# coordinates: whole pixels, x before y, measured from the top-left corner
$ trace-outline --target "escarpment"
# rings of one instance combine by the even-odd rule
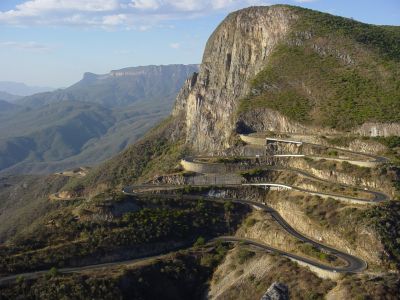
[[[292,299],[319,299],[329,294],[334,298],[348,287],[353,290],[338,298],[354,299],[353,294],[373,296],[382,292],[396,296],[400,260],[400,232],[397,220],[400,216],[399,191],[400,170],[389,160],[400,158],[400,139],[396,136],[399,129],[395,92],[400,86],[395,75],[400,57],[392,46],[380,43],[379,36],[386,29],[299,8],[279,5],[245,9],[229,15],[208,41],[200,71],[186,80],[177,98],[172,115],[150,131],[147,135],[114,158],[79,175],[74,171],[58,173],[57,187],[47,189],[50,208],[27,229],[17,229],[18,238],[0,249],[0,295],[3,291],[2,283],[15,282],[9,295],[26,293],[26,285],[40,281],[44,270],[52,267],[45,277],[53,281],[55,266],[63,275],[57,279],[67,280],[72,266],[74,272],[97,272],[111,274],[115,284],[109,290],[129,287],[129,297],[148,299],[163,297],[176,299],[259,299],[274,282],[286,283]],[[349,282],[358,281],[367,292],[354,291]],[[133,70],[124,70],[112,76],[134,76]],[[0,181],[11,193],[14,182]],[[106,268],[119,267],[122,278]],[[42,205],[43,201],[27,208],[31,211]],[[147,276],[145,271],[147,262],[153,266]],[[144,290],[149,297],[131,293]],[[383,282],[392,277],[397,281],[389,284]],[[356,35],[365,30],[365,40]],[[183,286],[187,293],[176,296]],[[20,286],[20,277],[29,279]],[[136,276],[128,269],[136,268]],[[166,294],[171,288],[173,296]]]
[[[199,151],[211,151],[224,148],[229,146],[229,139],[235,124],[232,117],[237,108],[239,99],[245,96],[249,88],[249,80],[257,74],[268,61],[269,56],[276,45],[282,41],[288,32],[291,22],[296,16],[287,7],[259,7],[248,9],[231,14],[214,32],[207,43],[197,80],[189,93],[182,92],[177,99],[174,115],[184,110],[186,118],[186,141]],[[186,84],[184,89],[188,90]]]
[[[173,115],[183,115],[186,131],[185,140],[196,152],[211,153],[228,148],[234,144],[236,133],[270,131],[315,134],[351,133],[363,136],[388,136],[400,134],[398,103],[399,96],[397,73],[400,55],[396,49],[396,37],[400,35],[396,27],[391,31],[383,26],[369,25],[339,17],[295,7],[280,5],[267,7],[252,7],[230,14],[218,27],[208,40],[199,73],[188,80],[177,98]]]

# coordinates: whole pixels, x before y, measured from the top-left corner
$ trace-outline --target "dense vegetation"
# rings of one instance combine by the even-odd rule
[[[400,120],[400,83],[399,78],[400,46],[400,29],[395,27],[383,27],[364,24],[351,20],[311,11],[298,9],[300,17],[298,23],[293,25],[292,34],[288,41],[281,44],[273,51],[266,67],[251,82],[251,94],[241,101],[239,112],[242,113],[255,108],[270,108],[278,111],[292,119],[305,123],[345,130],[368,121],[388,122]]]
[[[0,273],[10,273],[47,268],[54,266],[61,267],[72,265],[88,264],[106,260],[126,259],[172,248],[178,243],[186,245],[199,236],[210,237],[228,233],[238,225],[246,211],[238,205],[224,205],[220,203],[197,201],[185,201],[170,199],[147,198],[140,200],[125,196],[119,196],[113,202],[94,200],[93,204],[85,202],[79,206],[73,205],[64,209],[54,212],[37,224],[34,230],[25,237],[21,236],[9,247],[0,248]],[[141,209],[128,210],[120,216],[114,215],[110,208],[118,202],[132,202]]]
[[[296,7],[290,7],[299,13],[301,17],[296,26],[298,31],[305,30],[310,30],[315,34],[328,35],[335,33],[341,37],[354,39],[355,41],[368,47],[373,50],[378,50],[379,54],[384,56],[385,59],[390,59],[400,61],[400,28],[397,26],[383,26],[367,24],[350,19],[323,13],[313,10]]]
[[[400,268],[400,225],[398,221],[400,218],[400,201],[392,201],[387,203],[381,204],[369,210],[365,214],[365,220],[368,220],[370,224],[379,234],[382,240],[382,242],[389,257],[385,257],[387,263],[392,265],[392,267]]]
[[[181,251],[145,264],[141,266],[128,266],[109,270],[103,273],[53,275],[49,274],[33,281],[28,281],[21,277],[17,283],[9,287],[0,287],[1,300],[15,299],[22,296],[26,299],[41,299],[45,300],[62,299],[144,299],[158,299],[158,298],[175,300],[194,299],[202,299],[207,282],[215,267],[223,258],[227,250],[224,246],[220,245],[214,248],[196,249],[189,251]],[[209,257],[213,257],[210,265]]]

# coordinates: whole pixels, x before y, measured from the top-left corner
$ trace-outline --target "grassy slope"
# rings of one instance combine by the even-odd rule
[[[276,110],[293,119],[304,123],[330,127],[345,130],[368,121],[388,122],[393,121],[400,121],[400,83],[399,79],[400,53],[400,28],[369,25],[351,20],[314,11],[297,8],[293,8],[300,17],[293,25],[289,40],[276,48],[271,56],[267,67],[251,81],[251,94],[240,102],[239,113],[259,107],[264,107]]]
[[[49,212],[58,209],[59,205],[48,201],[48,194],[57,192],[68,180],[66,177],[56,176],[41,177],[39,176],[13,176],[15,177],[0,178],[0,244],[9,238],[13,237],[19,232],[29,227],[35,220],[39,219]]]

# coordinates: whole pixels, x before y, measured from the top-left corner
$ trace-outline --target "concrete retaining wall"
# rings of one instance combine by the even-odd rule
[[[208,174],[219,174],[236,172],[249,170],[255,168],[260,167],[260,164],[256,163],[256,159],[252,162],[244,164],[236,163],[210,163],[186,160],[181,160],[181,164],[184,170],[197,173]]]
[[[262,157],[265,156],[266,152],[266,150],[265,146],[255,145],[247,145],[242,148],[242,153],[241,151],[240,155],[245,156],[251,156],[255,157],[258,156]]]
[[[224,165],[222,164],[206,164],[188,161],[183,159],[180,163],[184,169],[184,170],[197,173],[221,173],[225,171],[226,170]]]
[[[265,146],[266,144],[266,138],[264,137],[258,137],[246,135],[240,135],[240,139],[244,142],[248,144],[261,146]]]
[[[185,180],[185,184],[192,185],[237,185],[241,184],[244,180],[240,175],[232,174],[208,174],[206,175],[200,175],[187,177]]]
[[[341,277],[340,273],[335,272],[322,269],[307,263],[293,258],[291,257],[287,257],[291,260],[298,263],[300,266],[304,266],[307,267],[315,274],[319,277],[323,279],[326,279],[337,280]]]

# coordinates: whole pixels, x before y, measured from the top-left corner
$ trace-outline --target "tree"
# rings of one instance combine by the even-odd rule
[[[224,214],[225,220],[226,221],[229,231],[231,227],[232,215],[233,207],[234,207],[232,202],[230,201],[228,201],[224,203],[225,216]]]
[[[25,277],[21,275],[18,275],[16,278],[16,282],[17,284],[21,284],[25,282]]]
[[[194,247],[200,247],[204,245],[205,245],[205,241],[204,237],[200,236],[199,236],[194,244]]]
[[[58,274],[59,276],[59,272],[57,268],[55,267],[53,267],[47,272],[46,277],[49,278],[53,278],[57,276]]]

